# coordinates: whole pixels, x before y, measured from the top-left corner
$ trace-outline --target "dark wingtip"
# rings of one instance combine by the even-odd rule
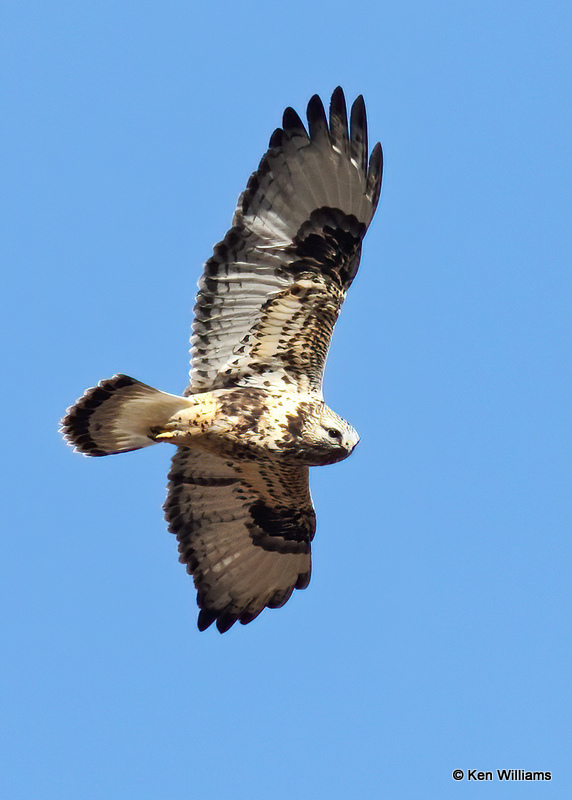
[[[276,148],[282,146],[283,136],[283,132],[282,128],[277,128],[272,134],[269,141],[269,148]]]
[[[307,107],[307,114],[310,136],[313,140],[322,133],[329,135],[327,120],[323,104],[321,99],[316,93],[310,100]]]
[[[365,103],[363,95],[359,95],[352,104],[351,111],[351,115],[352,127],[355,123],[361,127],[366,127],[366,114]]]
[[[216,626],[218,630],[221,634],[226,632],[234,625],[238,618],[237,614],[229,613],[221,613],[216,622]]]
[[[198,628],[201,632],[205,630],[213,624],[217,617],[217,613],[211,610],[207,609],[201,609],[198,617],[197,624]]]
[[[342,87],[338,85],[334,90],[331,97],[331,105],[338,107],[343,106],[344,110],[346,106],[345,97]]]
[[[347,111],[344,92],[339,85],[334,91],[331,98],[330,107],[330,131],[332,140],[338,147],[344,151],[347,149],[348,141],[348,134]]]
[[[383,166],[383,153],[379,141],[375,146],[370,157],[366,193],[370,196],[374,212],[379,200],[381,189]]]
[[[319,115],[324,111],[322,100],[318,94],[314,94],[310,99],[307,106],[307,112],[308,116]]]
[[[208,628],[214,623],[216,623],[216,627],[221,634],[229,630],[239,618],[237,614],[223,610],[219,611],[206,608],[200,610],[197,622],[198,629],[202,632]]]
[[[307,138],[307,132],[304,125],[296,111],[292,107],[287,107],[283,114],[283,131],[288,135],[301,135]]]
[[[252,612],[243,612],[239,617],[239,622],[243,625],[248,624],[258,617],[263,610],[263,608],[261,608],[256,611]]]
[[[368,165],[368,146],[367,123],[365,103],[362,95],[359,95],[352,105],[350,117],[350,129],[351,151],[352,157],[365,173]]]

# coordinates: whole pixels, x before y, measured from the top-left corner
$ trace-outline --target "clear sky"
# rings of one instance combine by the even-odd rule
[[[570,257],[571,165],[571,7],[565,2],[418,2],[182,2],[8,2],[0,4],[3,86],[3,305],[4,377],[2,598],[2,723],[6,728],[0,788],[2,797],[49,800],[208,800],[474,797],[472,781],[453,781],[453,769],[551,771],[548,784],[490,781],[478,794],[488,798],[572,798],[571,730]],[[365,94],[372,142],[383,141],[386,167],[381,205],[365,241],[362,263],[337,327],[326,373],[325,399],[358,429],[362,441],[348,462],[311,472],[318,519],[312,583],[286,605],[224,635],[197,632],[195,594],[162,517],[169,446],[107,459],[84,459],[62,444],[56,425],[69,404],[100,379],[121,371],[172,393],[184,390],[193,295],[202,263],[229,226],[234,205],[288,104],[302,113],[312,93],[327,98],[339,83],[349,99]]]

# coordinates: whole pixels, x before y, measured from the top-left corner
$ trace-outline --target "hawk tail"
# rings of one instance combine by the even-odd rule
[[[95,387],[91,388],[70,408],[61,423],[61,432],[67,442],[80,452],[89,456],[103,456],[140,449],[156,443],[152,432],[152,428],[161,428],[171,416],[189,404],[187,399],[162,392],[125,375],[120,374],[102,381]]]

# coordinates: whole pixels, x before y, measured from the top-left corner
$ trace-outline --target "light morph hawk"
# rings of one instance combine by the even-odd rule
[[[236,622],[249,623],[266,607],[282,607],[294,590],[308,587],[311,569],[311,543],[315,530],[315,516],[309,490],[309,467],[337,462],[348,457],[360,439],[353,428],[323,403],[322,375],[334,324],[358,268],[362,240],[375,212],[381,188],[382,152],[378,142],[369,157],[365,107],[361,95],[353,104],[348,128],[345,99],[341,87],[332,94],[328,123],[320,97],[314,95],[307,106],[308,132],[293,108],[284,111],[282,127],[272,134],[268,150],[239,200],[231,228],[205,265],[198,291],[192,337],[190,383],[183,396],[168,395],[125,375],[117,375],[88,390],[62,421],[63,436],[82,454],[99,457],[134,450],[165,441],[177,446],[169,476],[168,497],[164,507],[170,530],[178,537],[180,558],[194,578],[198,594],[200,631],[214,623],[222,634]]]

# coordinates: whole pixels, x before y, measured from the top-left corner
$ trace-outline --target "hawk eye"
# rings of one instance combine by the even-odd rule
[[[341,441],[341,432],[335,429],[330,428],[330,429],[326,430],[330,438],[337,439]]]

